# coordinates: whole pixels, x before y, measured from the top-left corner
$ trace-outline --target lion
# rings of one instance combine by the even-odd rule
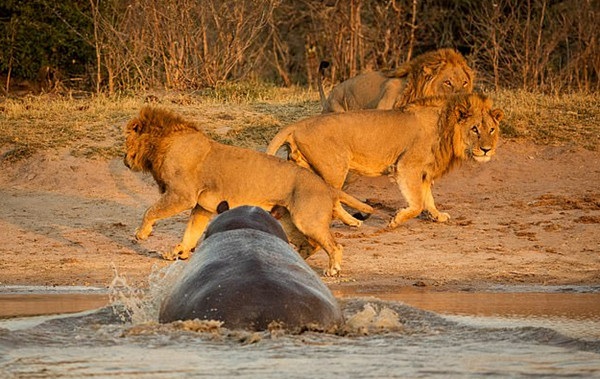
[[[188,223],[181,242],[170,252],[163,255],[165,259],[186,259],[195,247],[209,220],[216,212],[218,204],[224,200],[232,206],[251,205],[269,210],[283,207],[291,221],[290,225],[307,238],[313,247],[299,252],[305,258],[321,247],[329,255],[329,266],[324,274],[328,276],[339,275],[341,268],[342,247],[335,242],[329,228],[331,222],[334,217],[351,226],[359,226],[362,222],[354,218],[341,206],[341,202],[366,213],[373,213],[372,208],[340,190],[331,187],[315,174],[291,163],[256,151],[220,144],[208,138],[195,123],[190,122],[167,110],[144,106],[137,117],[130,120],[125,128],[125,165],[132,170],[152,173],[162,197],[145,211],[142,222],[135,235],[139,241],[148,238],[156,221],[192,209]]]
[[[363,109],[377,109],[386,110],[401,106],[419,98],[463,92],[471,93],[473,89],[474,73],[460,53],[452,49],[444,48],[425,53],[387,73],[376,71],[364,73],[343,82],[334,87],[326,100],[321,80],[319,80],[319,91],[324,114],[334,112],[342,112]],[[323,61],[319,69],[321,78],[323,69],[329,65]]]
[[[409,206],[396,212],[389,224],[392,228],[426,210],[436,222],[446,222],[451,216],[436,209],[431,189],[432,181],[440,177],[462,161],[471,158],[479,162],[486,162],[495,154],[499,133],[498,126],[504,115],[502,109],[492,109],[492,101],[482,94],[459,94],[446,97],[436,97],[421,99],[398,110],[365,110],[316,116],[287,126],[276,135],[267,148],[267,154],[275,154],[282,145],[289,147],[289,159],[304,167],[310,168],[335,188],[342,188],[349,170],[367,176],[389,175],[397,184]]]

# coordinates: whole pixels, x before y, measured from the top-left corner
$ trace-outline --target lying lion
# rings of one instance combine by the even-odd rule
[[[138,117],[130,120],[125,129],[126,143],[125,165],[132,170],[150,172],[157,183],[162,196],[158,201],[146,210],[141,226],[136,230],[136,238],[142,240],[148,238],[156,221],[192,208],[191,215],[181,243],[172,252],[163,254],[165,259],[187,258],[196,245],[212,215],[221,201],[226,200],[231,206],[252,205],[267,209],[279,206],[288,209],[293,225],[313,243],[323,248],[329,256],[329,267],[324,273],[331,276],[340,273],[342,249],[334,240],[328,227],[335,216],[348,225],[359,226],[361,222],[353,217],[342,208],[340,201],[367,214],[374,212],[371,207],[337,189],[333,189],[310,171],[262,153],[237,147],[223,145],[209,139],[197,126],[166,110],[144,107]]]
[[[283,145],[288,145],[290,152],[289,157],[299,165],[310,168],[335,188],[341,188],[349,170],[368,176],[389,175],[395,180],[408,204],[406,208],[398,211],[390,222],[390,227],[395,227],[400,223],[419,215],[423,210],[427,210],[435,221],[443,222],[449,220],[449,214],[437,211],[431,191],[432,181],[447,172],[460,161],[471,158],[479,162],[488,161],[495,152],[498,136],[498,126],[504,115],[501,109],[492,109],[492,101],[480,94],[462,94],[448,97],[438,97],[419,100],[399,110],[378,111],[368,110],[317,116],[287,126],[276,135],[267,148],[267,154],[273,154]]]
[[[362,74],[347,80],[335,86],[327,99],[320,80],[319,85],[323,113],[340,112],[362,109],[392,109],[408,103],[418,98],[462,92],[472,93],[474,74],[467,64],[463,56],[454,50],[445,48],[429,52],[419,56],[395,70],[388,73],[374,71]],[[320,77],[322,74],[322,70],[326,65],[321,64],[320,71]]]

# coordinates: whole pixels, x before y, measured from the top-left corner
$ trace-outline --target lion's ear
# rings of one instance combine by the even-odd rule
[[[503,119],[505,114],[504,113],[501,109],[494,109],[490,111],[490,114],[494,120],[498,123]]]
[[[468,83],[465,89],[466,89],[468,93],[471,93],[473,90],[473,80],[474,74],[473,70],[468,67],[464,67],[463,70],[464,71],[468,81]]]
[[[230,210],[228,202],[224,200],[218,204],[217,209],[216,209],[218,214],[220,214],[224,212]]]
[[[139,134],[142,130],[142,125],[140,121],[136,118],[137,119],[133,119],[128,123],[127,128],[132,131]]]

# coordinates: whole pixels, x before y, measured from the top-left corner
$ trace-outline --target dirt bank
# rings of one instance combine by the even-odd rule
[[[404,205],[397,188],[386,178],[360,178],[349,186],[348,192],[375,203],[382,213],[371,217],[360,229],[353,229],[335,222],[332,227],[336,237],[345,247],[342,278],[326,280],[332,287],[349,286],[378,287],[415,284],[444,288],[457,287],[479,288],[494,284],[600,284],[600,153],[573,147],[543,147],[517,142],[506,142],[499,146],[496,159],[487,164],[467,163],[435,183],[434,193],[439,209],[451,213],[452,219],[443,225],[416,218],[394,230],[385,229],[386,224],[395,209]],[[160,222],[149,240],[139,243],[133,240],[133,233],[146,207],[159,196],[151,177],[130,173],[119,160],[88,160],[64,154],[46,154],[15,163],[5,163],[0,171],[0,284],[79,285],[105,286],[113,279],[113,268],[128,276],[133,283],[143,285],[154,265],[161,267],[170,263],[160,259],[158,253],[171,248],[180,237],[185,226],[186,214]],[[307,262],[319,271],[326,266],[326,254],[321,251]]]

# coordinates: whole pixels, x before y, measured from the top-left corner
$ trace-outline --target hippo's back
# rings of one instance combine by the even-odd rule
[[[329,329],[342,322],[342,314],[336,300],[318,276],[285,241],[271,234],[251,229],[238,229],[215,234],[204,240],[185,269],[181,279],[163,302],[160,314],[160,322],[191,319],[208,319],[224,321],[224,326],[231,329],[240,328],[263,330],[273,321],[282,322],[287,329],[295,329],[315,324],[324,329]]]

